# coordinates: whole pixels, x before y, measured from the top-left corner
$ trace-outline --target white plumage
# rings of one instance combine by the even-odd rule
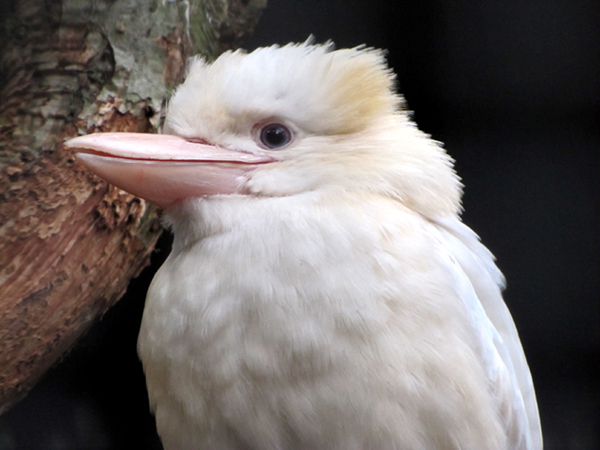
[[[541,435],[533,384],[513,321],[501,297],[503,277],[475,234],[459,220],[461,185],[444,150],[416,128],[402,109],[402,99],[392,92],[393,79],[380,52],[362,48],[332,51],[331,47],[303,44],[259,49],[252,53],[228,52],[211,64],[197,58],[171,101],[164,131],[185,139],[156,136],[156,151],[148,144],[136,149],[136,136],[123,136],[134,157],[114,145],[115,136],[74,139],[69,146],[91,149],[82,162],[108,180],[166,208],[166,220],[176,235],[172,253],[158,272],[149,291],[138,345],[157,427],[166,449],[322,450],[542,449]],[[193,145],[198,145],[198,157],[175,155]]]

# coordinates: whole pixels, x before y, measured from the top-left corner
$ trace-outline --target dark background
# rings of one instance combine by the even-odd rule
[[[483,242],[492,250],[509,282],[505,297],[518,326],[536,384],[546,449],[600,449],[600,242],[599,238],[600,148],[599,115],[600,83],[600,2],[559,0],[507,1],[413,1],[271,0],[254,36],[245,43],[245,48],[304,40],[312,33],[320,43],[331,38],[339,48],[364,44],[389,49],[389,61],[398,75],[398,84],[420,128],[445,143],[466,186],[463,220],[482,236]],[[125,298],[105,316],[64,360],[54,368],[24,401],[0,418],[0,449],[160,449],[148,408],[143,376],[135,348],[145,293],[153,274],[169,252],[170,237],[163,237],[150,268],[133,282]]]

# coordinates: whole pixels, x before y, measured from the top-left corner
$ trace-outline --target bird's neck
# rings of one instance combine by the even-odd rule
[[[190,198],[172,207],[166,212],[164,220],[174,234],[173,250],[177,251],[192,245],[196,242],[213,235],[265,226],[264,222],[293,222],[308,210],[312,210],[324,201],[323,196],[319,194],[313,192],[286,197],[264,197],[240,195],[222,195],[203,198]]]

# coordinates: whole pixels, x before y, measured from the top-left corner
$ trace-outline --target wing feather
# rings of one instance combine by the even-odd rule
[[[508,309],[502,298],[501,291],[504,287],[504,277],[495,264],[493,255],[481,243],[478,236],[457,218],[443,218],[435,221],[444,247],[449,250],[457,274],[461,284],[466,283],[472,287],[462,286],[463,298],[472,317],[474,324],[479,330],[484,361],[495,394],[500,402],[499,406],[512,447],[516,449],[538,450],[542,449],[542,438],[539,416],[533,383],[516,327]]]

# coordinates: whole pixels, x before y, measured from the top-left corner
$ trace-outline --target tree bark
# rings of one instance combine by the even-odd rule
[[[141,199],[114,188],[81,168],[63,145],[67,138],[98,131],[156,132],[161,123],[170,90],[182,80],[187,58],[198,51],[210,59],[236,44],[255,25],[266,0],[21,0],[2,6],[0,78],[0,414],[22,398],[48,368],[124,293],[129,281],[145,267],[161,230],[158,210]]]

